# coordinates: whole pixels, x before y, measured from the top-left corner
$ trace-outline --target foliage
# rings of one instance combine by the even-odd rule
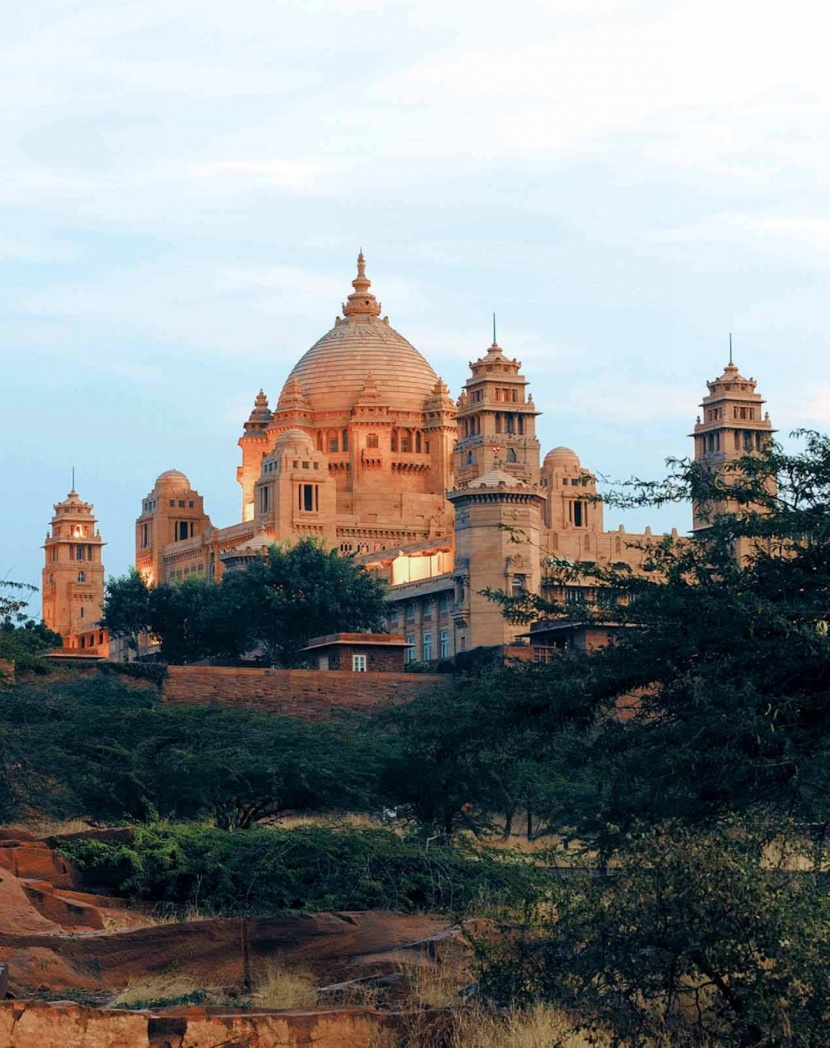
[[[600,881],[560,886],[555,898],[556,917],[552,926],[532,928],[521,937],[503,938],[496,944],[478,943],[490,991],[502,998],[532,1002],[541,997],[578,1014],[596,1030],[612,1028],[623,1044],[815,1045],[823,1042],[830,1011],[830,903],[823,874],[816,873],[814,847],[792,823],[743,818],[731,819],[704,830],[673,821],[633,830],[618,853],[616,868]]]
[[[357,910],[442,911],[463,914],[523,909],[526,899],[535,895],[539,876],[532,865],[458,847],[425,849],[421,841],[404,839],[389,830],[318,827],[284,829],[259,827],[242,834],[190,825],[156,825],[137,828],[132,845],[83,839],[59,842],[60,851],[82,870],[91,884],[99,875],[107,881],[113,866],[119,871],[120,889],[134,898],[198,907],[202,913],[266,915],[288,910]]]
[[[103,608],[103,625],[108,629],[111,638],[125,640],[129,649],[137,654],[139,650],[139,636],[150,629],[150,589],[141,573],[133,567],[126,576],[107,579]]]
[[[226,828],[245,828],[265,817],[289,811],[331,811],[380,809],[379,769],[384,758],[384,740],[349,723],[308,725],[301,721],[242,710],[165,706],[154,691],[136,689],[108,674],[38,686],[22,685],[1,695],[0,718],[0,813],[7,818],[19,817],[28,811],[59,819],[83,815],[105,822],[153,820],[158,817],[211,818]]]
[[[380,580],[333,550],[326,550],[311,540],[303,540],[289,547],[275,545],[242,572],[226,573],[221,584],[228,620],[247,620],[247,645],[261,645],[269,662],[289,667],[297,664],[302,649],[311,637],[339,631],[384,630],[384,587]]]
[[[0,580],[0,661],[13,662],[18,671],[42,673],[48,672],[48,667],[37,655],[43,650],[61,646],[62,640],[60,635],[48,629],[43,622],[38,622],[26,616],[25,611],[29,603],[24,594],[34,592],[35,588],[27,584],[17,583],[7,580]]]
[[[462,715],[475,736],[476,774],[466,777],[483,802],[491,793],[491,766],[506,762],[527,739],[534,759],[539,739],[550,736],[547,753],[556,754],[555,738],[569,746],[548,777],[556,802],[548,808],[551,827],[581,839],[597,867],[595,884],[561,883],[552,920],[529,935],[521,951],[488,961],[488,979],[501,994],[533,994],[588,1010],[597,1026],[611,1026],[621,1044],[644,1043],[651,1037],[674,1043],[826,1044],[823,1028],[830,1006],[827,882],[804,862],[811,832],[822,840],[830,823],[830,439],[805,433],[803,450],[790,455],[775,446],[714,472],[702,464],[673,463],[666,482],[634,486],[614,497],[619,504],[657,504],[684,499],[694,502],[709,525],[697,540],[643,539],[644,570],[551,560],[550,591],[572,584],[594,586],[609,598],[579,611],[581,624],[608,626],[614,642],[586,657],[565,656],[533,675],[516,667],[495,673],[503,696],[499,714],[486,687]],[[544,597],[493,594],[513,621],[573,617],[573,607]],[[441,776],[445,754],[420,746],[428,758],[421,777]],[[418,734],[428,742],[433,728],[425,723]],[[488,738],[495,757],[484,760]]]
[[[130,647],[137,652],[139,634],[148,632],[159,640],[162,658],[173,665],[214,656],[234,658],[259,650],[269,663],[292,667],[302,659],[301,650],[312,636],[338,631],[383,630],[383,582],[332,550],[326,550],[311,540],[303,540],[291,546],[274,545],[242,571],[227,572],[218,585],[195,576],[149,588],[138,571],[108,582],[103,617],[113,636],[126,638]]]
[[[567,692],[573,685],[577,660],[565,660],[558,665],[559,676],[527,662],[508,666],[484,663],[476,671],[456,678],[452,695],[429,693],[403,706],[392,709],[382,718],[395,739],[385,773],[385,786],[389,796],[428,832],[453,833],[459,829],[492,830],[494,812],[503,816],[507,835],[511,832],[514,817],[522,811],[529,840],[555,829],[561,833],[587,804],[594,803],[595,781],[579,774],[590,741],[581,730],[569,729],[567,718],[574,718],[561,704],[555,732],[547,720],[525,717],[527,707],[551,701],[552,691]]]

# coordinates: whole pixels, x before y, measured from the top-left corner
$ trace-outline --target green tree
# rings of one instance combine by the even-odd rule
[[[139,655],[139,637],[150,630],[150,588],[140,572],[133,567],[126,576],[107,579],[103,608],[103,623],[109,631],[110,637],[116,639],[124,639],[129,650]]]
[[[338,631],[379,630],[384,629],[384,585],[380,580],[334,550],[326,550],[312,540],[302,540],[294,545],[270,547],[265,556],[254,561],[244,571],[227,573],[221,582],[223,615],[226,622],[247,622],[247,642],[250,647],[260,646],[269,662],[286,667],[296,666],[301,659],[301,651],[311,637]],[[233,644],[238,647],[238,635],[233,635]]]
[[[773,447],[716,472],[696,463],[673,463],[666,481],[633,487],[613,497],[627,506],[692,500],[710,514],[703,541],[656,539],[646,546],[645,572],[636,574],[621,565],[551,563],[553,581],[597,584],[615,599],[581,614],[586,623],[614,624],[615,643],[589,656],[557,661],[544,671],[548,686],[528,690],[517,675],[496,742],[505,749],[530,731],[577,731],[585,738],[581,766],[563,769],[573,785],[587,774],[593,785],[570,816],[561,808],[562,829],[572,828],[595,859],[600,880],[593,886],[562,884],[553,920],[528,931],[526,963],[508,944],[505,958],[492,965],[493,984],[575,1005],[589,1021],[611,1028],[625,1045],[667,1036],[669,1042],[755,1045],[827,1043],[829,949],[824,848],[830,809],[830,439],[811,432],[795,454]],[[515,621],[568,615],[567,607],[534,596],[518,600],[494,594]],[[629,703],[627,720],[618,716],[621,702]]]
[[[32,672],[47,672],[47,666],[37,657],[39,652],[63,645],[61,636],[47,628],[44,624],[26,616],[29,601],[26,595],[37,591],[31,585],[2,580],[0,584],[0,660],[14,663],[20,669]]]

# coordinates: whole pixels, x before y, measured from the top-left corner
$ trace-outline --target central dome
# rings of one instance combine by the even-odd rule
[[[378,392],[377,403],[389,406],[391,412],[422,412],[425,399],[432,393],[438,377],[421,353],[379,316],[381,307],[370,290],[371,283],[365,275],[365,263],[362,251],[358,258],[358,275],[352,283],[354,290],[343,307],[343,319],[338,318],[333,328],[308,350],[291,371],[285,386],[294,379],[299,384],[313,411],[349,413],[362,394],[368,380],[373,380]]]

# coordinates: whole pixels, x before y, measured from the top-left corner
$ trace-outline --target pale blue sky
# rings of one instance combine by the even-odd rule
[[[731,329],[738,366],[757,379],[780,430],[830,423],[830,320],[828,313],[830,81],[826,6],[818,3],[761,4],[727,0],[514,2],[423,0],[419,3],[174,0],[31,0],[4,6],[0,54],[0,314],[2,479],[7,508],[0,524],[0,575],[39,583],[42,541],[54,502],[65,496],[74,463],[81,495],[95,504],[105,538],[107,571],[120,575],[132,561],[134,518],[157,473],[174,467],[188,473],[218,527],[239,520],[236,440],[260,385],[274,401],[292,364],[330,326],[352,279],[357,248],[365,247],[369,275],[393,325],[423,352],[457,395],[471,360],[490,342],[490,314],[498,311],[500,344],[522,360],[539,409],[543,452],[560,443],[574,447],[586,467],[617,477],[659,474],[666,456],[685,454],[704,383],[723,369]],[[655,516],[655,526],[688,528],[687,510]],[[630,515],[630,530],[648,522]]]

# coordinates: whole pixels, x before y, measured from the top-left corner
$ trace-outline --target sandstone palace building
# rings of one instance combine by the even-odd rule
[[[332,328],[295,363],[273,407],[261,390],[239,438],[240,520],[230,527],[215,527],[184,472],[163,472],[144,499],[136,526],[136,566],[152,584],[194,574],[210,579],[240,567],[274,543],[314,537],[383,575],[389,581],[389,628],[405,635],[415,659],[431,660],[481,645],[510,643],[520,630],[503,619],[498,607],[480,594],[485,588],[546,593],[546,564],[551,557],[599,563],[626,562],[637,569],[650,536],[605,531],[602,504],[592,500],[596,483],[573,450],[558,446],[542,457],[536,433],[537,412],[520,364],[495,343],[470,365],[470,375],[457,400],[420,352],[391,326],[370,288],[362,252],[352,290]],[[772,430],[753,380],[743,378],[731,361],[720,378],[710,384],[694,433],[696,458],[718,463],[762,445]],[[53,544],[76,540],[75,531],[92,527],[70,495],[70,504],[57,507]],[[77,580],[96,569],[96,540],[82,536],[91,559],[70,561]],[[552,596],[578,604],[594,595],[576,585]]]

